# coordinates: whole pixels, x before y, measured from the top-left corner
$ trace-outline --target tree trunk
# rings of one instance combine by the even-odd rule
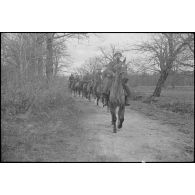
[[[43,60],[42,56],[39,56],[38,59],[38,77],[39,79],[42,78],[43,74]]]
[[[59,62],[59,58],[57,57],[57,53],[55,57],[54,68],[54,77],[56,77],[58,70]]]
[[[152,96],[155,97],[160,97],[161,91],[164,84],[168,76],[169,71],[168,70],[167,68],[166,70],[162,71],[159,79],[157,83],[156,87]]]
[[[37,62],[37,74],[39,79],[42,78],[43,74],[43,58],[42,43],[43,43],[41,39],[41,35],[38,34],[37,37],[37,41],[36,39],[37,45],[37,59],[38,57]]]
[[[56,62],[55,65],[54,73],[54,77],[56,77],[58,70],[58,62]]]
[[[36,70],[36,62],[35,58],[36,58],[34,51],[32,51],[31,53],[30,66],[29,79],[32,80],[36,77],[33,76],[35,76]],[[32,49],[34,50],[34,48]]]
[[[47,52],[46,67],[46,72],[47,80],[50,81],[52,79],[53,75],[53,33],[47,33],[47,42],[46,40],[47,48]]]

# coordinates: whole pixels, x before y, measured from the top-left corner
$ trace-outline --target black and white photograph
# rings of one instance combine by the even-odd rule
[[[8,162],[194,162],[194,34],[189,32],[136,33],[124,32],[117,33],[111,32],[6,32],[1,32],[1,162]]]
[[[195,169],[194,162],[194,35],[195,30],[194,21],[195,16],[193,0],[178,1],[174,0],[135,0],[100,0],[96,1],[84,0],[57,0],[53,1],[49,0],[1,0],[0,22],[1,44],[1,133],[0,180],[1,195],[58,195],[62,194],[73,195],[130,195],[188,195],[193,194]]]

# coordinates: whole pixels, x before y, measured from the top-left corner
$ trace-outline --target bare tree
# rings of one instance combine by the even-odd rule
[[[54,74],[55,76],[53,65],[53,47],[54,41],[57,40],[62,39],[63,43],[64,42],[71,38],[77,38],[78,40],[84,38],[82,37],[87,37],[87,34],[85,33],[46,33],[46,38],[47,50],[47,54],[46,69],[46,73],[47,79],[49,82],[52,78]],[[57,63],[59,59],[56,58],[56,67],[57,67]],[[57,68],[55,69],[57,72]]]
[[[43,45],[44,45],[45,37],[43,33],[36,33],[36,48],[37,64],[37,74],[40,80],[41,77],[43,77],[43,71],[44,67],[43,62],[43,57],[45,53]]]
[[[68,52],[68,49],[65,43],[64,44],[64,40],[59,39],[55,41],[53,47],[53,54],[54,70],[54,77],[56,76],[59,71],[64,72],[66,67],[67,69],[70,66],[71,62],[70,56]]]
[[[53,75],[53,43],[54,33],[47,33],[46,36],[47,53],[46,68],[46,72],[47,80],[50,81],[52,79]]]
[[[157,70],[160,72],[160,76],[153,94],[154,97],[159,97],[161,93],[162,86],[163,86],[170,72],[173,68],[174,67],[178,65],[178,64],[183,66],[184,68],[189,67],[194,67],[194,60],[192,60],[194,54],[192,53],[193,49],[194,36],[193,34],[181,33],[159,33],[161,34],[157,34],[153,35],[152,40],[135,46],[135,49],[141,52],[146,54],[146,60],[145,67],[147,67],[150,69]]]

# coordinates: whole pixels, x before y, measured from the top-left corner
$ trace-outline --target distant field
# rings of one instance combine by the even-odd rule
[[[161,94],[161,98],[164,99],[177,101],[182,102],[186,102],[195,104],[194,103],[194,87],[192,86],[176,86],[175,89],[173,89],[170,87],[166,88],[168,89],[163,89]],[[132,88],[137,92],[144,95],[148,96],[152,94],[155,88],[155,86],[139,86],[135,88]]]
[[[176,86],[174,90],[170,87],[163,89],[161,95],[155,103],[158,107],[164,108],[168,110],[170,110],[174,112],[184,113],[188,113],[193,114],[194,112],[194,87],[192,86]],[[155,86],[139,86],[131,89],[136,93],[134,94],[139,94],[144,97],[151,96],[155,88]]]

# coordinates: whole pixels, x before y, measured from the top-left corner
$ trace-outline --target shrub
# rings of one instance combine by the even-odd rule
[[[64,80],[62,79],[58,79],[54,81],[50,84],[49,88],[45,88],[39,92],[35,98],[35,99],[32,106],[32,110],[34,114],[38,114],[40,112],[48,112],[51,110],[60,108],[67,104],[69,100],[69,97],[65,87]]]
[[[53,109],[58,108],[62,106],[66,103],[67,97],[68,99],[67,94],[65,90],[64,80],[57,78],[59,79],[53,81],[50,85],[49,88],[45,81],[28,82],[24,83],[21,87],[18,86],[10,85],[8,89],[2,93],[1,110],[2,114],[9,115],[13,116],[20,113],[25,113],[31,106],[32,110],[31,108],[33,114],[37,114],[41,112],[49,112],[50,109]]]
[[[1,102],[2,112],[9,115],[14,115],[20,113],[24,113],[28,107],[34,94],[34,90],[31,84],[27,83],[26,84],[22,86],[10,84],[5,92],[1,94],[2,101]]]

